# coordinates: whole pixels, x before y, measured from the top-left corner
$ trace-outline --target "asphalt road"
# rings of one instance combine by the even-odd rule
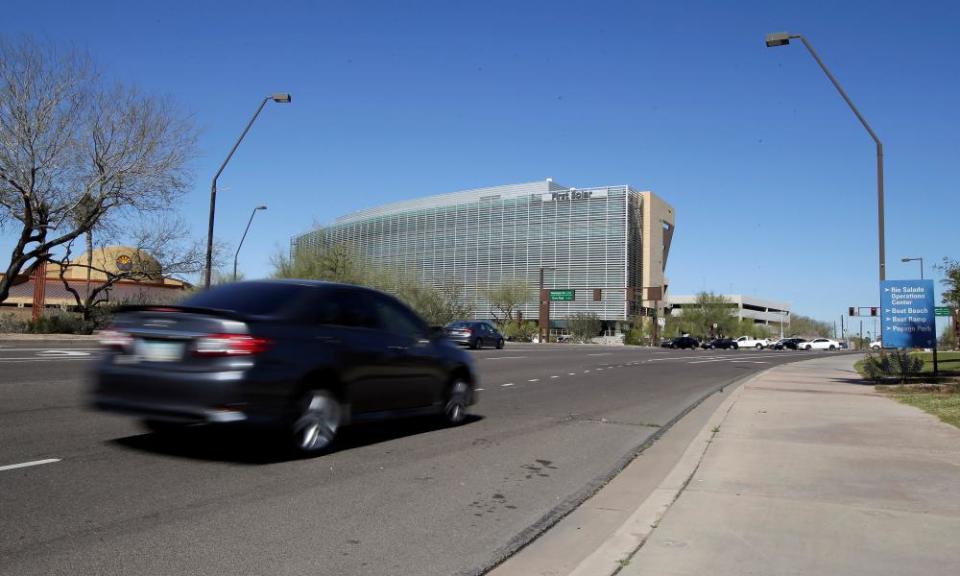
[[[90,344],[81,342],[4,342],[0,342],[0,574],[23,576],[34,574],[472,574],[487,569],[591,494],[650,439],[706,394],[767,367],[822,354],[814,352],[738,351],[683,351],[568,345],[516,345],[475,352],[482,381],[476,416],[463,426],[446,430],[425,419],[343,430],[336,452],[312,459],[282,460],[261,437],[200,428],[174,436],[149,435],[130,419],[90,412],[82,407]]]

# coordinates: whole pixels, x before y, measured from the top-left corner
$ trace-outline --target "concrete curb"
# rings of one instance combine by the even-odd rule
[[[599,548],[577,565],[568,576],[595,576],[616,574],[641,547],[670,507],[680,495],[698,469],[717,429],[726,418],[733,405],[737,402],[747,384],[769,372],[765,370],[748,379],[741,381],[734,391],[720,405],[685,451],[678,462],[663,481],[611,537]]]

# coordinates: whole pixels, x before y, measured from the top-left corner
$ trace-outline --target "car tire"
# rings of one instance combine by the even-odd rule
[[[758,350],[762,350],[763,349],[763,345],[762,344],[758,344],[754,347]]]
[[[678,345],[675,344],[671,344],[670,348],[671,347],[673,349],[678,349]]]
[[[496,349],[503,349],[505,344],[504,339],[502,338],[497,341]]]
[[[835,351],[836,349],[837,348],[833,345],[830,345],[829,350],[831,351]]]
[[[737,343],[733,343],[731,346],[731,349],[736,350],[738,350],[739,346]]]
[[[448,388],[444,402],[443,419],[447,425],[454,426],[461,424],[467,416],[468,402],[470,392],[468,382],[461,377],[456,377]]]
[[[483,347],[483,339],[481,338],[477,338],[474,343],[473,349],[482,349]]]
[[[289,431],[293,447],[298,454],[305,455],[313,455],[321,453],[328,448],[334,441],[342,419],[342,407],[334,395],[325,390],[308,390],[296,401],[296,410]]]
[[[807,345],[805,348],[805,350],[810,351],[812,350],[812,346],[811,345]]]

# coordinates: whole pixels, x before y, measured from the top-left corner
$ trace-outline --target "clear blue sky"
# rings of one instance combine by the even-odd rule
[[[874,146],[802,45],[767,50],[764,33],[787,30],[806,34],[886,143],[888,278],[916,277],[917,263],[901,264],[901,256],[924,256],[929,266],[944,256],[959,257],[957,169],[960,165],[960,49],[955,39],[960,7],[956,2],[663,2],[516,2],[369,2],[363,1],[205,2],[61,2],[12,0],[3,9],[3,31],[88,50],[111,76],[174,98],[194,116],[202,134],[195,184],[183,207],[198,236],[205,234],[209,180],[261,97],[277,90],[293,93],[293,105],[269,105],[220,180],[218,236],[235,246],[252,207],[264,203],[241,254],[241,268],[249,278],[269,274],[271,253],[288,245],[290,236],[355,209],[430,194],[552,177],[569,186],[624,184],[658,193],[677,208],[677,233],[668,269],[673,293],[734,292],[790,301],[796,312],[834,321],[850,306],[878,302]],[[9,229],[0,246],[9,252]]]

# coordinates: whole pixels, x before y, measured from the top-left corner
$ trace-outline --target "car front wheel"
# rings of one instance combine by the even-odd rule
[[[309,390],[301,397],[297,404],[297,413],[290,429],[294,448],[300,453],[306,455],[318,454],[327,448],[335,438],[341,422],[342,417],[340,404],[334,396],[325,390]]]
[[[503,349],[505,344],[504,339],[500,338],[497,342],[496,348],[499,349]]]
[[[462,423],[467,415],[467,411],[469,395],[469,386],[467,382],[461,378],[456,378],[449,388],[444,406],[443,418],[446,423],[450,425],[456,425]]]

